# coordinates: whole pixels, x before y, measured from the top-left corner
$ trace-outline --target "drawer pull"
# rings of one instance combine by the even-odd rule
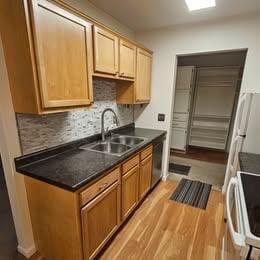
[[[140,156],[141,160],[145,159],[147,157],[152,154],[152,145],[150,145],[150,146],[146,148],[142,151],[141,150]]]
[[[108,186],[108,183],[106,183],[102,184],[99,188],[99,190],[102,190]]]
[[[80,202],[81,206],[83,206],[98,195],[99,194],[105,190],[111,185],[115,182],[118,181],[120,173],[120,168],[118,167],[112,171],[108,174],[93,184],[89,186],[84,190],[80,193]]]

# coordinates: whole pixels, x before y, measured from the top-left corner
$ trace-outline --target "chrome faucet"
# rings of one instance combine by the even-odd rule
[[[105,139],[105,136],[106,132],[105,134],[104,123],[104,116],[107,111],[109,111],[113,113],[114,115],[115,122],[118,127],[119,125],[119,121],[116,114],[114,110],[110,108],[105,109],[102,113],[101,118],[101,129],[102,141],[106,140]]]

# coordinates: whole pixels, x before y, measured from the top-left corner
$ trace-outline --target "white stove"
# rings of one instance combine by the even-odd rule
[[[236,177],[232,177],[228,185],[226,195],[226,205],[227,227],[225,234],[222,251],[222,259],[243,259],[260,260],[260,175],[242,172],[238,172]],[[227,245],[232,245],[232,248]]]

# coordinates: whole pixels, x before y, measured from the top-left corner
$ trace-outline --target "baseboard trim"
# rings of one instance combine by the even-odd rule
[[[34,245],[28,248],[23,248],[22,246],[18,245],[17,247],[17,251],[21,254],[27,258],[29,258],[35,254],[36,252],[36,247]]]
[[[165,175],[164,176],[163,174],[162,181],[166,181],[169,174]]]

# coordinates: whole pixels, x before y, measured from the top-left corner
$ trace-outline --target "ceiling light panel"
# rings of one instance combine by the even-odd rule
[[[211,7],[215,7],[216,5],[216,1],[214,0],[185,0],[185,1],[187,5],[189,10],[191,11],[198,10]]]

